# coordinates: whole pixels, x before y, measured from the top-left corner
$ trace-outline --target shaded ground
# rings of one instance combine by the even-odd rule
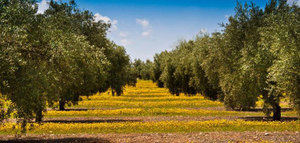
[[[43,139],[44,138],[35,137],[37,138],[30,138],[16,139],[6,140],[0,141],[4,143],[22,143],[26,142],[31,143],[100,143],[111,143],[107,140],[106,140],[98,138],[79,138],[73,137],[57,138],[51,139],[47,138]]]
[[[211,132],[207,133],[168,133],[162,134],[164,133],[140,134],[108,134],[86,135],[61,135],[49,137],[43,136],[31,136],[24,137],[18,140],[14,140],[12,136],[6,139],[0,136],[0,140],[8,142],[23,142],[21,141],[30,142],[101,142],[106,143],[110,142],[115,143],[123,143],[127,142],[138,143],[142,142],[145,143],[149,143],[158,142],[156,143],[165,142],[179,143],[184,142],[204,142],[246,142],[244,141],[251,142],[259,142],[263,141],[278,142],[300,142],[300,136],[299,132],[276,132],[272,133],[264,132]]]
[[[126,119],[105,119],[97,118],[99,119],[95,118],[94,119],[92,118],[87,118],[83,117],[85,118],[75,118],[77,119],[71,118],[60,118],[44,120],[43,123],[112,123],[129,122],[141,122],[142,120]]]
[[[248,111],[257,112],[263,112],[263,109],[261,108],[254,108],[256,109],[251,109]],[[281,112],[291,111],[295,110],[292,108],[281,108]],[[268,109],[271,110],[272,112],[272,109]]]
[[[239,118],[247,121],[273,121],[273,118],[271,117],[241,117]],[[281,117],[281,120],[280,121],[285,122],[292,121],[296,121],[300,119],[296,117]]]
[[[220,119],[233,120],[239,119],[239,117],[210,117],[212,116],[207,117],[203,117],[183,116],[150,116],[148,117],[77,117],[71,118],[67,117],[49,118],[45,118],[43,122],[63,123],[93,123],[110,122],[114,123],[115,122],[143,122],[170,121],[199,121],[216,120]]]
[[[199,121],[218,120],[222,119],[231,120],[236,120],[241,119],[247,121],[272,121],[273,117],[255,116],[249,116],[245,117],[231,116],[216,117],[210,116],[205,117],[189,116],[144,116],[146,117],[140,116],[142,117],[75,117],[71,118],[67,117],[47,118],[45,118],[43,122],[48,123],[102,123],[106,122],[110,123],[127,122],[147,122],[168,121]],[[284,122],[292,121],[296,121],[300,119],[296,117],[282,117],[281,121],[286,121]]]

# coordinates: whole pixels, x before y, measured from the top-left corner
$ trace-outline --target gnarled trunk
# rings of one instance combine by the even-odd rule
[[[36,116],[35,121],[39,123],[42,121],[42,116],[43,118],[42,111],[43,110],[39,110],[36,112]]]
[[[26,126],[28,122],[28,119],[23,119],[21,123],[21,131],[22,133],[26,133]]]
[[[280,97],[283,95],[279,95],[275,96],[274,93],[275,92],[269,92],[266,90],[265,90],[262,92],[263,96],[263,97],[265,101],[266,102],[270,105],[272,106],[273,112],[273,120],[276,121],[280,121],[281,119],[281,112],[280,101]],[[267,108],[266,110],[268,110]]]
[[[281,108],[278,102],[275,102],[273,106],[273,120],[276,121],[280,121],[281,119]]]
[[[111,89],[112,93],[112,96],[116,95],[115,94],[113,90],[114,89]]]
[[[65,104],[66,102],[65,101],[61,99],[59,102],[59,109],[60,111],[64,111],[65,109]]]
[[[120,95],[122,94],[117,92],[117,96],[122,96]]]

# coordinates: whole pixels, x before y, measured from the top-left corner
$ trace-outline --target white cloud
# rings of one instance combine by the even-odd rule
[[[146,36],[145,37],[150,35],[151,34],[151,30],[146,30],[148,31],[143,31],[142,34],[142,36]]]
[[[101,14],[97,13],[94,16],[94,21],[98,22],[99,21],[101,20],[106,23],[110,23],[111,25],[112,30],[116,30],[119,28],[117,27],[118,21],[116,20],[111,20],[110,18],[106,16],[102,16]],[[38,5],[38,12],[36,13],[40,14],[43,14],[49,7],[49,1],[51,0],[42,0],[41,2],[37,3]]]
[[[296,5],[300,6],[300,0],[289,0],[287,1],[289,5],[290,3],[290,5],[294,3],[296,3]]]
[[[100,15],[101,14],[97,13],[94,15],[94,21],[97,22],[101,20],[106,23],[110,23],[111,19],[109,17]]]
[[[49,7],[49,0],[42,0],[41,2],[37,3],[38,5],[38,12],[36,13],[40,14],[43,14]]]
[[[150,22],[148,20],[144,19],[136,19],[136,23],[142,26],[143,30],[141,34],[142,36],[146,37],[150,35],[152,31],[152,29],[150,25]]]
[[[116,30],[119,28],[117,27],[118,21],[116,20],[111,20],[109,17],[105,16],[100,15],[102,14],[96,13],[94,16],[94,20],[95,22],[102,21],[105,23],[109,24],[110,22],[112,30]]]
[[[124,32],[120,32],[119,35],[121,37],[127,37],[128,35],[128,34]]]
[[[148,28],[149,24],[149,21],[145,19],[136,19],[136,23],[140,25],[144,28]]]
[[[113,30],[117,30],[119,28],[117,27],[118,21],[117,20],[113,20],[111,23],[112,27]]]
[[[126,46],[131,44],[131,42],[130,41],[126,39],[122,39],[121,41],[121,45]]]

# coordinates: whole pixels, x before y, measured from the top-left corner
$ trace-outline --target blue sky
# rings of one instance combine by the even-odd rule
[[[95,15],[96,20],[101,20],[112,23],[112,27],[107,36],[116,43],[125,47],[127,52],[131,57],[131,59],[139,58],[143,60],[149,59],[152,60],[154,54],[165,50],[169,50],[173,49],[180,39],[191,39],[201,31],[210,33],[223,29],[218,25],[221,23],[226,22],[227,17],[234,14],[234,8],[236,4],[236,0],[76,0],[77,3],[80,9],[92,11]],[[252,1],[263,8],[268,0],[252,0]],[[43,0],[39,5],[39,10],[42,11],[47,8],[47,0]],[[238,0],[242,2],[251,1],[249,0]]]

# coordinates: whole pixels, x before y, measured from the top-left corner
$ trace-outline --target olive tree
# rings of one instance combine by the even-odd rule
[[[88,96],[97,92],[105,92],[108,88],[107,82],[109,77],[108,72],[111,66],[110,62],[107,58],[107,52],[111,45],[107,45],[106,31],[109,25],[99,22],[95,22],[91,13],[87,11],[81,12],[77,9],[74,1],[70,1],[69,4],[65,3],[50,2],[50,8],[43,14],[37,14],[36,1],[6,0],[0,2],[0,60],[0,92],[10,101],[17,112],[18,118],[23,119],[22,125],[23,129],[27,122],[35,116],[37,122],[41,121],[46,105],[53,105],[54,102],[60,101],[62,109],[66,102],[70,102],[75,103],[79,100],[79,96],[84,95]],[[114,56],[125,55],[125,60],[129,61],[125,54],[124,49],[114,48]],[[122,70],[126,69],[128,64],[124,64],[127,66],[122,66]],[[128,78],[126,73],[125,77]]]
[[[92,14],[88,11],[82,12],[76,8],[76,4],[73,0],[68,3],[62,3],[51,1],[49,5],[49,9],[45,11],[45,22],[44,24],[49,31],[53,31],[54,35],[49,36],[54,38],[54,42],[62,42],[60,45],[60,49],[68,48],[66,51],[74,52],[72,56],[73,60],[64,62],[72,68],[72,71],[66,70],[66,66],[60,67],[58,66],[64,64],[58,64],[54,65],[54,68],[58,74],[59,78],[57,85],[62,86],[56,90],[59,95],[59,109],[64,111],[66,102],[76,104],[80,100],[80,96],[84,95],[88,96],[97,92],[102,92],[107,89],[107,85],[103,84],[107,79],[107,71],[109,64],[109,62],[104,54],[104,49],[96,46],[99,45],[103,46],[107,42],[105,32],[109,25],[101,22],[95,22]],[[94,37],[98,38],[98,41],[94,42],[89,37],[93,28]],[[62,59],[58,59],[56,63],[62,62],[67,58]],[[67,33],[71,34],[66,36]],[[64,38],[63,35],[66,35]]]
[[[33,25],[38,24],[39,20],[35,15],[37,8],[33,6],[35,1],[5,0],[0,2],[0,31],[1,29],[0,39],[0,92],[7,97],[7,99],[11,100],[17,112],[18,117],[23,119],[23,127],[28,120],[32,118],[37,111],[45,108],[45,102],[48,95],[46,93],[49,84],[47,76],[47,62],[44,53],[46,49],[36,47],[35,41],[38,38],[31,39],[30,33],[35,33]]]
[[[170,93],[175,95],[178,96],[179,96],[180,92],[181,92],[179,88],[179,84],[180,84],[175,77],[176,65],[177,64],[174,59],[174,56],[172,52],[171,52],[167,54],[166,54],[164,58],[165,58],[164,69],[163,67],[162,73],[160,77],[160,79],[164,84],[165,87],[169,89]]]
[[[300,74],[300,63],[299,34],[299,7],[295,5],[289,6],[284,0],[274,5],[272,9],[268,11],[268,15],[264,20],[265,26],[261,27],[260,30],[261,40],[260,44],[265,51],[272,57],[272,64],[267,70],[268,94],[263,97],[265,101],[265,110],[269,107],[273,108],[273,116],[274,120],[280,120],[281,115],[280,98],[285,97],[289,97],[294,106],[296,106],[297,111],[299,111],[300,99],[299,94],[300,86],[299,88]]]
[[[126,52],[124,48],[113,43],[111,43],[107,53],[108,53],[107,56],[111,65],[109,68],[108,73],[108,77],[107,84],[111,89],[112,94],[114,97],[115,93],[119,96],[123,93],[123,89],[124,87],[129,81],[127,80],[130,73],[128,70],[128,66],[130,65],[130,59]]]
[[[165,56],[169,53],[166,51],[163,52],[159,54],[155,54],[153,64],[150,70],[151,72],[151,78],[153,82],[156,82],[157,86],[161,88],[164,87],[163,81],[160,78],[162,74],[164,68],[165,60],[167,56]]]
[[[217,100],[223,101],[224,97],[221,89],[219,85],[219,71],[223,61],[220,58],[219,54],[221,54],[221,51],[223,43],[222,34],[218,33],[213,33],[211,37],[210,36],[206,34],[196,36],[195,43],[196,48],[193,52],[194,61],[193,61],[192,65],[194,76],[192,81],[194,87],[195,86],[196,87],[198,92],[199,92],[204,96],[212,100]]]

